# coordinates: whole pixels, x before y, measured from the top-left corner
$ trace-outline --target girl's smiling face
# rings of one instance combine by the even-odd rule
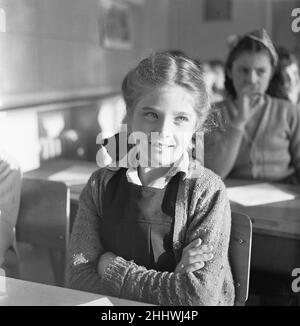
[[[158,166],[169,166],[179,159],[190,143],[197,124],[197,114],[195,110],[195,101],[193,95],[187,90],[180,86],[165,86],[167,87],[156,88],[142,96],[140,100],[136,104],[129,122],[131,128],[131,132],[139,134],[144,134],[143,142],[139,136],[140,141],[139,145],[140,153],[140,158],[147,162],[151,167]]]

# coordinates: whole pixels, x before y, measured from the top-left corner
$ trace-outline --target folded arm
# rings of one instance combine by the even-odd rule
[[[106,269],[102,279],[97,272],[97,264],[101,255],[105,252],[100,239],[100,221],[99,212],[94,202],[92,192],[98,187],[89,183],[81,195],[81,202],[78,214],[73,229],[69,252],[68,275],[67,273],[68,286],[82,290],[160,305],[217,305],[222,292],[228,256],[228,248],[230,232],[230,210],[228,200],[224,193],[224,189],[217,192],[207,201],[202,200],[197,203],[192,223],[187,231],[185,246],[198,237],[206,244],[214,246],[214,258],[205,264],[204,268],[196,272],[182,273],[159,272],[155,270],[148,270],[144,267],[139,266],[132,261],[128,261],[119,256],[113,259]]]
[[[187,231],[186,245],[198,237],[202,239],[203,243],[214,246],[214,258],[210,261],[205,263],[205,267],[196,272],[184,273],[178,273],[160,272],[153,270],[148,270],[145,268],[137,265],[131,261],[127,261],[121,257],[115,258],[108,267],[105,272],[103,280],[103,284],[106,292],[110,295],[123,297],[128,299],[162,305],[218,305],[222,294],[226,272],[228,272],[228,248],[229,242],[231,221],[229,204],[227,198],[224,194],[223,190],[221,190],[208,200],[204,201],[198,201],[192,221]]]

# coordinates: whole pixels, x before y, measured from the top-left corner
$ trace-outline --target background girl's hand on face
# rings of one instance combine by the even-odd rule
[[[183,249],[182,255],[181,259],[177,265],[174,272],[177,273],[184,273],[197,271],[205,266],[205,262],[211,260],[213,257],[212,251],[214,247],[205,245],[201,245],[202,240],[198,238],[193,241]]]
[[[104,274],[105,270],[107,267],[112,261],[112,260],[116,258],[117,256],[111,252],[106,252],[100,256],[100,258],[98,262],[97,269],[98,275],[102,277]]]
[[[261,101],[263,97],[261,93],[257,92],[252,85],[248,85],[243,88],[241,93],[238,97],[236,104],[232,103],[229,107],[228,113],[234,126],[242,130],[245,126],[251,119],[253,115],[260,106],[261,105]]]

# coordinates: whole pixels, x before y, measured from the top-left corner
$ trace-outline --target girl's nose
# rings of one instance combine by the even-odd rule
[[[161,138],[169,138],[172,134],[172,123],[166,119],[164,119],[160,124],[158,127],[156,131],[159,132]]]
[[[257,81],[257,77],[258,77],[256,72],[254,71],[256,70],[251,70],[248,75],[248,81],[253,84],[255,84]]]

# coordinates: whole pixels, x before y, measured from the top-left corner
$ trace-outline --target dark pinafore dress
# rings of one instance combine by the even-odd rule
[[[121,168],[108,182],[104,197],[103,206],[103,217],[100,232],[102,243],[106,251],[110,251],[119,256],[127,260],[132,260],[140,266],[144,266],[148,269],[154,269],[158,271],[174,271],[176,263],[172,247],[172,240],[174,224],[175,206],[180,174],[179,172],[172,178],[164,189],[160,189],[138,185],[128,182],[126,174],[127,169]]]

